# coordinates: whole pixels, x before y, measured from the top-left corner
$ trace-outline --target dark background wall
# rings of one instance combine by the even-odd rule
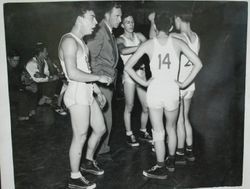
[[[141,32],[148,36],[149,24],[147,17],[152,10],[159,11],[171,11],[177,8],[187,8],[193,10],[194,17],[192,23],[192,28],[200,36],[201,42],[201,48],[199,56],[203,62],[204,66],[196,79],[196,92],[192,103],[191,116],[191,120],[194,126],[195,140],[195,145],[199,153],[207,159],[217,159],[211,156],[217,156],[221,167],[225,168],[226,174],[232,174],[226,178],[231,178],[229,182],[234,182],[241,183],[243,150],[244,112],[245,77],[246,55],[247,7],[247,2],[191,2],[137,1],[138,2],[131,1],[127,2],[121,2],[123,5],[123,11],[132,11],[136,22],[136,30]],[[21,52],[24,63],[31,57],[32,48],[35,42],[42,41],[48,44],[50,54],[53,58],[57,58],[57,47],[62,34],[69,32],[75,20],[77,6],[80,2],[62,2],[58,3],[8,3],[4,5],[6,41],[7,48],[16,48]],[[102,15],[102,7],[105,2],[92,2],[96,7],[96,14],[99,22]],[[116,36],[121,33],[121,28],[115,31]]]

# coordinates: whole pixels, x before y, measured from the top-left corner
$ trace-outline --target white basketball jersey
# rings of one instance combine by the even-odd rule
[[[122,37],[124,39],[125,43],[125,45],[124,43],[125,47],[131,47],[138,46],[140,44],[140,40],[139,39],[135,33],[133,33],[133,40],[131,40],[126,37],[124,36],[126,35],[122,35],[119,37]],[[126,64],[126,63],[128,60],[132,55],[133,54],[123,55],[121,53],[121,57],[122,59],[124,64]]]
[[[91,71],[89,61],[89,51],[87,45],[77,37],[74,34],[70,33],[66,33],[61,39],[60,44],[62,40],[66,35],[71,35],[77,42],[81,47],[82,49],[77,51],[76,60],[76,65],[78,69],[83,71],[87,73],[91,73]],[[71,81],[68,77],[66,69],[64,60],[60,59],[60,55],[59,57],[60,61],[64,74],[68,81]]]
[[[154,44],[153,49],[153,53],[152,57],[150,61],[150,68],[152,75],[153,78],[165,81],[171,81],[177,80],[177,78],[179,70],[179,57],[178,57],[174,48],[172,38],[173,37],[169,36],[166,43],[163,46],[159,43],[157,38],[153,38],[153,42]]]
[[[181,65],[180,72],[179,81],[182,82],[187,78],[193,68],[193,63],[190,61],[189,60],[186,56],[182,54],[181,57]],[[196,38],[194,42],[192,43],[187,35],[188,34],[182,33],[182,35],[186,38],[187,42],[187,44],[198,56],[199,46],[199,39],[197,35],[198,34],[195,34]]]

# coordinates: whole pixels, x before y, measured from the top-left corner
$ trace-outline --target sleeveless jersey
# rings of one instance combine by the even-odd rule
[[[133,41],[127,38],[127,36],[126,38],[124,34],[120,36],[120,37],[124,39],[125,43],[125,45],[124,43],[125,47],[131,47],[138,46],[140,44],[140,40],[139,39],[135,33],[133,33]],[[121,53],[121,57],[122,59],[124,64],[126,64],[126,63],[128,60],[132,55],[133,54],[123,55]]]
[[[156,80],[170,81],[175,82],[173,81],[178,79],[177,78],[179,70],[179,59],[176,53],[172,43],[172,38],[173,37],[169,36],[166,43],[162,46],[155,37],[153,40],[154,46],[154,51],[152,57],[150,61],[150,68],[152,75],[152,77]]]
[[[163,108],[169,111],[172,111],[177,109],[179,105],[179,88],[175,81],[178,77],[179,69],[179,59],[173,45],[173,40],[170,35],[163,46],[159,43],[157,38],[153,38],[153,54],[150,61],[150,69],[152,74],[152,78],[154,78],[150,83],[147,89],[147,93],[146,97],[149,108]]]
[[[59,56],[60,62],[65,76],[69,82],[66,90],[64,96],[64,102],[67,108],[68,107],[69,107],[76,104],[85,105],[90,105],[92,104],[94,99],[93,94],[93,85],[92,83],[88,83],[71,80],[69,78],[66,69],[65,63]],[[78,69],[82,71],[87,73],[91,73],[91,72],[88,59],[88,55],[89,53],[87,45],[84,43],[77,37],[73,34],[72,33],[68,33],[63,36],[61,40],[67,35],[69,35],[73,37],[82,49],[78,49],[76,56],[76,65]]]
[[[81,47],[82,48],[81,52],[80,50],[77,51],[76,60],[77,60],[76,65],[78,69],[87,73],[91,73],[91,71],[89,63],[89,51],[87,45],[85,44],[77,37],[72,33],[68,33],[64,35],[63,36],[59,44],[60,44],[63,38],[68,35],[72,36],[77,42]],[[60,61],[63,71],[65,75],[65,76],[70,83],[71,81],[68,76],[66,71],[65,62],[59,57]],[[76,82],[75,80],[74,82]]]
[[[181,63],[180,74],[179,81],[182,82],[187,78],[191,71],[193,67],[193,65],[186,56],[182,54],[181,57]],[[199,52],[198,46],[199,48],[199,39],[197,35],[198,34],[195,34],[196,38],[194,42],[192,43],[187,35],[188,34],[182,33],[182,35],[186,38],[187,42],[187,44],[198,56],[198,50]]]

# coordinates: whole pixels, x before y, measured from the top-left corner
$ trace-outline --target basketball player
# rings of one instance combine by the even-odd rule
[[[195,90],[195,84],[193,81],[186,89],[180,90],[180,94],[181,100],[179,114],[177,124],[177,130],[178,142],[176,154],[176,164],[180,164],[185,165],[186,163],[186,159],[189,161],[194,161],[195,157],[193,151],[193,135],[192,128],[191,124],[189,120],[189,113],[191,101]],[[200,41],[198,35],[192,31],[190,23],[192,19],[192,13],[188,11],[176,11],[174,19],[175,23],[175,28],[181,33],[172,33],[173,36],[178,38],[182,40],[198,55],[200,47]],[[180,81],[184,81],[190,73],[192,69],[193,65],[187,57],[181,54],[180,74],[178,80]],[[154,22],[155,13],[153,12],[148,17],[151,23],[150,32],[150,37],[157,36],[157,29]],[[184,149],[186,141],[186,150]]]
[[[81,167],[81,171],[83,171],[97,175],[105,174],[103,169],[99,168],[95,160],[93,159],[95,151],[101,138],[106,131],[102,112],[93,96],[93,92],[97,94],[99,100],[103,103],[105,103],[105,97],[94,82],[107,83],[108,85],[111,81],[111,78],[103,75],[96,75],[92,74],[89,65],[89,59],[88,61],[89,51],[86,45],[81,38],[92,33],[97,23],[93,10],[87,6],[82,8],[80,13],[76,20],[75,24],[70,32],[62,36],[59,46],[59,58],[65,75],[68,81],[68,85],[64,97],[65,106],[69,109],[73,134],[72,140],[69,152],[70,165],[71,169],[71,174],[68,185],[69,189],[82,188],[91,189],[96,187],[95,183],[89,181],[81,175],[80,168],[80,163],[82,152],[82,148],[86,140],[89,127],[90,124],[92,128],[92,132],[88,142],[86,157]]]
[[[189,113],[191,101],[195,90],[195,84],[193,81],[186,89],[180,90],[181,98],[180,108],[179,115],[177,123],[177,130],[178,142],[176,154],[176,164],[186,164],[186,159],[189,161],[194,161],[195,157],[193,151],[193,136],[192,127],[189,118]],[[192,14],[186,11],[184,12],[175,12],[175,25],[176,29],[180,31],[180,33],[175,35],[175,37],[179,38],[186,42],[187,45],[198,55],[200,47],[200,41],[198,35],[192,31],[190,23],[192,19]],[[181,61],[179,81],[182,82],[187,78],[193,68],[193,64],[186,56],[182,55],[181,57]],[[186,141],[186,151],[184,149]]]
[[[139,144],[131,129],[131,113],[133,109],[134,101],[135,91],[136,89],[142,107],[141,120],[140,139],[145,140],[151,142],[152,138],[149,134],[146,129],[148,118],[148,109],[146,103],[146,90],[139,85],[135,83],[135,82],[124,70],[123,77],[123,82],[125,97],[125,102],[124,119],[127,139],[127,143],[132,147],[139,146]],[[146,39],[143,34],[134,32],[134,21],[133,16],[128,14],[123,16],[121,27],[124,29],[124,32],[117,40],[118,47],[124,64],[126,64],[131,55],[136,51],[140,44],[146,41]],[[145,67],[143,63],[136,72],[142,79],[146,80]]]
[[[167,170],[173,172],[175,169],[175,154],[177,142],[176,127],[176,123],[178,115],[179,99],[179,88],[186,88],[193,80],[202,67],[202,63],[195,53],[181,40],[173,37],[169,33],[172,24],[170,16],[164,13],[156,16],[155,23],[158,30],[157,37],[150,40],[142,44],[131,58],[130,58],[125,66],[125,69],[132,78],[141,85],[148,88],[147,91],[147,102],[149,109],[150,118],[153,128],[152,132],[156,153],[157,164],[152,167],[151,169],[143,171],[143,175],[150,178],[161,179],[167,179]],[[150,80],[146,81],[140,78],[133,69],[133,67],[141,56],[145,54],[149,55],[150,62],[150,69],[153,77]],[[192,61],[194,65],[192,70],[188,77],[182,82],[177,81],[179,70],[179,59],[180,53],[183,53]],[[166,118],[166,131],[168,135],[168,147],[169,153],[165,166],[165,131],[163,121],[163,113]]]

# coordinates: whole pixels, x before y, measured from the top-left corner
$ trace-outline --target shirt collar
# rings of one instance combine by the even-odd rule
[[[104,22],[108,28],[111,34],[113,33],[112,30],[112,29],[106,21],[104,19]]]

